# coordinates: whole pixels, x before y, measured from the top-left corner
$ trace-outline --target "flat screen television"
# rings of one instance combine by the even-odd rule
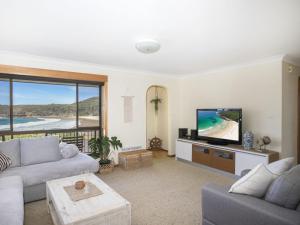
[[[197,109],[197,131],[199,140],[205,140],[212,144],[218,144],[222,145],[229,144],[241,144],[242,137],[242,109],[238,108],[227,109],[221,108],[223,109]]]

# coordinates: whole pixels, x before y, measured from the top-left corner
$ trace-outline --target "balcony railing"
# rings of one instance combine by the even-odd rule
[[[59,136],[60,140],[65,142],[72,143],[73,143],[78,146],[79,150],[82,152],[86,153],[90,153],[91,151],[88,145],[88,141],[92,138],[96,138],[100,136],[100,131],[99,127],[92,127],[90,128],[80,128],[76,129],[58,130],[47,130],[33,131],[29,131],[7,132],[0,132],[0,141],[5,141],[18,138],[22,139],[23,138],[31,138],[36,137],[51,136]]]

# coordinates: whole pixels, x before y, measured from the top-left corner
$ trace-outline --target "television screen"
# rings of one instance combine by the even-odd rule
[[[242,113],[241,109],[197,109],[197,129],[199,138],[204,137],[211,139],[220,139],[227,140],[233,142],[240,142],[241,122],[241,113]]]

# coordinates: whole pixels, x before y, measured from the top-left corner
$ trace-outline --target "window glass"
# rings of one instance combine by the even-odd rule
[[[99,126],[99,106],[100,90],[99,86],[93,86],[79,85],[78,89],[79,101],[78,110],[79,122],[79,126],[82,127],[95,127]]]
[[[76,84],[49,83],[39,82],[19,81],[13,81],[13,110],[14,114],[13,123],[14,131],[41,130],[46,130],[65,129],[76,128]]]

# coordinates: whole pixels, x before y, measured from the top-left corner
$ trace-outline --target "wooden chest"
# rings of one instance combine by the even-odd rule
[[[145,166],[151,166],[153,162],[153,156],[151,151],[145,150],[138,150],[134,151],[128,151],[119,153],[119,166],[125,169],[133,169]]]

